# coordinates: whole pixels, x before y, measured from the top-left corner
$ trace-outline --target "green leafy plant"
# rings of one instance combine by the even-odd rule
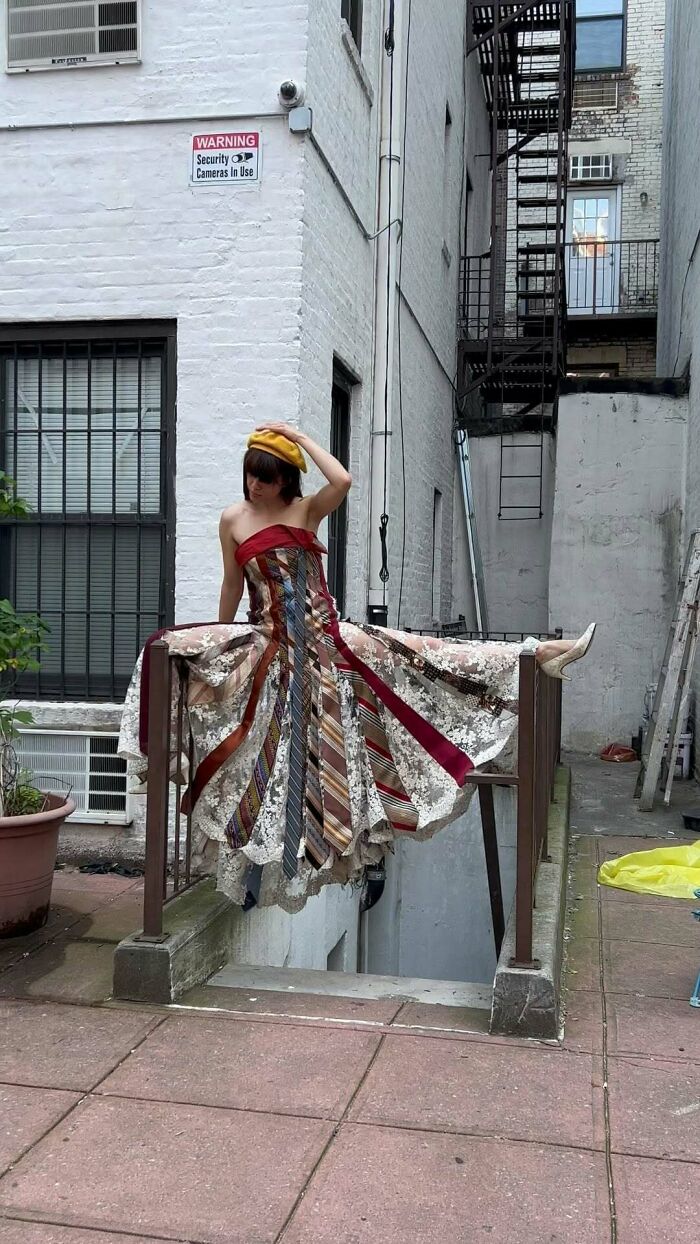
[[[12,741],[17,737],[20,726],[32,724],[31,713],[6,704],[19,676],[26,672],[36,672],[39,668],[39,654],[45,647],[45,639],[48,629],[38,616],[33,614],[18,614],[9,600],[0,598],[0,815],[20,815],[29,811],[37,811],[43,805],[44,795],[31,785],[30,774],[18,768]],[[31,511],[27,502],[17,496],[14,483],[4,472],[0,471],[0,518],[26,518]]]

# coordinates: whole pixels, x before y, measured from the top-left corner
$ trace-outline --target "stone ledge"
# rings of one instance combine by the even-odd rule
[[[113,997],[124,1000],[166,1004],[172,1002],[186,990],[201,984],[224,965],[230,955],[234,917],[238,908],[216,890],[214,878],[206,878],[167,906],[164,913],[165,940],[159,943],[140,941],[137,935],[131,935],[120,942],[114,952]]]
[[[559,1033],[560,983],[562,959],[566,888],[571,780],[570,769],[559,766],[555,781],[555,795],[549,811],[548,836],[549,857],[540,862],[536,880],[537,907],[533,913],[533,955],[542,965],[536,969],[520,969],[508,966],[515,948],[515,903],[510,915],[495,975],[490,1030],[494,1034],[555,1040]]]

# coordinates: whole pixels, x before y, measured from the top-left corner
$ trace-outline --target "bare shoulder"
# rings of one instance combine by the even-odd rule
[[[290,520],[290,525],[305,528],[310,526],[311,518],[311,504],[313,495],[303,497],[294,499],[290,504],[288,510]]]
[[[234,529],[241,515],[242,504],[239,502],[232,504],[224,509],[221,514],[219,524],[220,533],[228,535],[235,540]]]

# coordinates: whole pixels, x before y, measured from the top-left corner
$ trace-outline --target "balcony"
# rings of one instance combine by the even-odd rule
[[[564,270],[570,343],[576,336],[578,326],[588,334],[605,335],[609,332],[643,336],[654,333],[658,302],[659,240],[617,241],[584,241],[568,242],[565,246]]]

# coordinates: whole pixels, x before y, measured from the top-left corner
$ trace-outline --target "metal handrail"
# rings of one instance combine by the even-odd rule
[[[567,288],[567,311],[570,316],[583,315],[587,316],[648,315],[656,313],[658,304],[659,256],[659,239],[588,242],[584,241],[570,242],[565,244],[565,265]]]
[[[659,239],[624,241],[570,242],[563,245],[563,277],[561,287],[566,289],[566,310],[569,316],[648,316],[656,314],[658,303]],[[504,283],[503,307],[492,329],[496,335],[505,339],[526,338],[547,330],[557,307],[554,256],[526,250],[521,255],[507,259],[500,265],[498,278]],[[471,341],[486,340],[491,332],[489,315],[492,265],[491,255],[462,257],[460,273],[459,315],[461,336]]]

